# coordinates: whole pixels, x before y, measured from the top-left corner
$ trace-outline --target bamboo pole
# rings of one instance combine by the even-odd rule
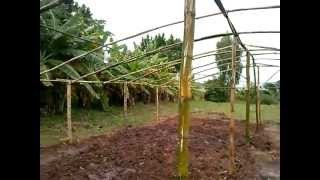
[[[158,123],[159,119],[159,88],[157,85],[156,90],[156,120]]]
[[[256,123],[256,132],[257,132],[259,127],[259,123],[258,120],[259,120],[258,109],[257,97],[256,95],[255,107]],[[255,64],[253,59],[252,58],[253,64],[253,68],[254,82],[255,90],[255,94],[257,94],[257,86],[256,75],[256,71],[255,67],[256,69],[256,64]]]
[[[127,120],[127,105],[128,91],[127,82],[124,82],[123,85],[123,106],[124,110],[123,108],[124,116],[124,120]]]
[[[248,52],[245,54],[247,55],[246,64],[246,89],[247,87],[246,94],[246,127],[245,136],[247,140],[247,143],[250,143],[250,129],[249,131],[250,123],[250,87],[250,56]]]
[[[195,14],[195,0],[185,0],[184,13],[184,28],[183,51],[184,56],[181,64],[180,77],[179,100],[179,120],[178,133],[177,160],[177,174],[180,179],[188,179],[188,145],[189,123],[190,117],[189,110],[190,112],[189,106],[189,102],[191,98],[191,71],[193,51],[194,28]]]
[[[235,169],[235,154],[234,135],[234,131],[235,127],[234,122],[234,110],[235,92],[235,86],[236,68],[236,64],[235,60],[236,56],[236,48],[237,42],[236,38],[234,38],[232,50],[232,77],[230,85],[230,115],[229,134],[229,173],[232,174],[234,173]]]
[[[261,113],[260,109],[261,111],[260,106],[260,86],[259,88],[260,84],[260,79],[259,66],[257,66],[257,108],[258,112],[257,110],[258,114],[257,112],[258,116],[258,119],[259,127],[261,127]]]
[[[70,80],[67,84],[67,133],[69,142],[72,143],[73,139],[72,134],[72,127],[71,112],[71,82]]]

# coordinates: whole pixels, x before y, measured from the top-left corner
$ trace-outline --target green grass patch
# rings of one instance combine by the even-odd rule
[[[128,121],[124,120],[123,116],[122,107],[110,107],[106,112],[95,110],[72,109],[72,118],[74,130],[74,136],[81,139],[89,136],[102,134],[114,128],[118,128],[128,124],[136,125],[155,120],[155,104],[146,104],[138,103],[136,106],[128,108]],[[65,115],[53,115],[51,116],[41,117],[40,126],[40,141],[41,145],[50,145],[59,143],[59,139],[66,137],[65,124]],[[229,103],[218,103],[206,101],[191,101],[191,111],[214,112],[223,112],[229,115],[229,110],[230,106]],[[262,120],[265,121],[280,122],[280,104],[275,105],[261,105],[261,110]],[[160,102],[160,116],[167,116],[177,114],[178,110],[178,103],[166,102]],[[241,120],[245,118],[245,102],[237,102],[235,105],[235,112],[236,118]],[[255,105],[251,105],[251,122],[255,122]]]

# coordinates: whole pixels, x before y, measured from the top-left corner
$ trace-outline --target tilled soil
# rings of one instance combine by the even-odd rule
[[[172,117],[160,122],[138,127],[125,127],[111,134],[94,137],[89,138],[79,143],[70,145],[57,145],[41,149],[40,164],[40,176],[42,180],[132,180],[163,180],[174,179],[175,175],[175,158],[177,139],[177,133],[176,133],[178,118]],[[209,119],[193,118],[191,120],[189,139],[189,163],[190,179],[198,180],[205,179],[215,180],[226,179],[248,180],[259,179],[254,156],[250,153],[250,149],[255,148],[261,151],[269,151],[275,148],[263,130],[253,137],[252,145],[246,145],[244,136],[244,123],[236,120],[235,144],[236,142],[236,165],[237,169],[233,176],[227,175],[228,155],[228,120],[224,115],[219,115]]]

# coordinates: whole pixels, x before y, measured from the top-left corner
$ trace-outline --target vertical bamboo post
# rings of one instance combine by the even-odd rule
[[[181,65],[180,75],[179,102],[179,116],[178,135],[177,158],[177,174],[180,179],[188,179],[188,140],[190,115],[189,112],[189,102],[191,98],[191,67],[193,52],[194,29],[195,9],[195,0],[185,0],[184,13],[184,28],[183,51],[183,57]]]
[[[123,106],[124,120],[127,120],[127,107],[128,93],[127,82],[124,82],[123,87]]]
[[[250,87],[250,56],[248,51],[246,54],[246,89],[247,87],[246,92],[246,127],[245,136],[247,140],[247,143],[251,142],[250,141],[250,129],[249,131],[250,123]]]
[[[73,138],[72,135],[72,128],[71,113],[71,81],[68,81],[67,84],[67,133],[69,142],[72,143]]]
[[[158,123],[159,119],[159,88],[157,85],[156,90],[156,120]]]
[[[232,175],[235,169],[235,154],[234,135],[234,131],[235,127],[234,120],[234,111],[235,93],[235,88],[236,70],[236,66],[235,62],[236,56],[236,50],[237,42],[235,37],[233,38],[232,51],[232,63],[231,61],[232,69],[232,77],[230,85],[230,115],[229,134],[229,173]]]
[[[258,108],[258,104],[257,95],[256,97],[255,106],[256,122],[256,131],[258,131],[259,125],[259,121]],[[256,69],[256,65],[253,61],[253,66],[254,78],[255,94],[257,94],[257,86],[256,75],[256,71],[255,67]]]
[[[261,108],[260,103],[260,75],[259,66],[257,66],[257,103],[258,119],[259,127],[261,127],[261,115],[260,106]]]

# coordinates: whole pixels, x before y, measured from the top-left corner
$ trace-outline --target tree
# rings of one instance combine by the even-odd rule
[[[172,34],[167,40],[164,33],[160,34],[158,34],[153,37],[151,37],[148,35],[145,37],[143,37],[141,42],[139,45],[135,45],[135,47],[143,52],[154,50],[159,48],[163,46],[167,46],[173,44],[181,42],[182,41],[178,38],[175,38]],[[179,59],[182,57],[182,47],[183,46],[179,45],[175,47],[174,47],[169,50],[164,51],[159,53],[159,58],[167,57],[167,61],[171,61]],[[180,66],[180,64],[176,65],[175,66],[176,69],[175,72],[179,72]]]
[[[220,72],[220,76],[219,79],[221,79],[224,84],[229,85],[230,82],[232,77],[232,71],[222,72],[227,70],[231,70],[231,65],[232,59],[231,61],[232,55],[232,43],[233,39],[229,36],[226,36],[221,38],[221,40],[217,42],[216,46],[217,50],[217,55],[215,56],[215,60],[217,63],[218,68]],[[242,71],[242,65],[240,61],[240,57],[242,53],[242,52],[239,47],[239,45],[237,45],[236,60],[236,71],[240,73],[236,73],[236,85],[238,84],[240,79],[240,75]],[[226,46],[231,46],[229,47]],[[223,49],[220,48],[225,48]]]
[[[93,19],[91,16],[90,10],[84,6],[79,7],[77,3],[73,3],[68,5],[63,4],[45,12],[40,15],[40,23],[43,25],[40,30],[40,72],[47,70],[71,58],[79,55],[104,43],[111,34],[110,32],[104,30],[104,22]],[[100,50],[75,61],[50,72],[42,74],[40,78],[45,79],[54,79],[58,78],[73,79],[77,79],[82,75],[93,71],[105,65],[103,62],[103,51]],[[47,104],[61,104],[53,107],[58,107],[59,111],[63,111],[65,88],[57,88],[55,83],[55,90],[61,89],[58,92],[50,90],[54,83],[46,82],[42,82],[43,87],[42,94],[44,94],[42,102],[45,102],[47,97]],[[77,94],[81,94],[80,100],[88,99],[92,101],[94,97],[99,98],[100,90],[101,85],[97,84],[93,85],[86,83],[82,83],[83,88],[78,86],[74,86],[76,91],[80,91],[83,93],[75,93]],[[61,95],[52,102],[48,101],[53,94],[48,92],[55,92]],[[66,34],[71,34],[96,43],[94,43],[74,38]],[[90,80],[99,80],[98,75],[93,75],[88,78]],[[51,27],[53,29],[45,28],[47,27]],[[89,103],[80,103],[84,105]],[[58,30],[54,32],[52,29]]]
[[[105,25],[104,21],[94,19],[89,9],[85,5],[80,6],[76,3],[72,3],[68,5],[62,4],[39,15],[41,24],[40,35],[40,71],[42,72],[66,61],[67,60],[87,52],[105,43],[107,39],[113,41],[111,32],[104,30]],[[109,56],[107,65],[104,61],[104,50],[101,49],[62,66],[54,70],[41,75],[40,79],[77,79],[81,76],[105,67],[113,63],[117,63],[133,57],[140,56],[149,51],[168,45],[182,41],[171,36],[167,39],[164,34],[159,34],[154,37],[145,36],[139,46],[136,45],[134,50],[128,50],[127,46],[123,44],[114,44],[107,49]],[[109,104],[113,104],[122,105],[122,95],[123,85],[119,83],[117,84],[103,84],[75,83],[72,87],[73,102],[79,105],[76,107],[88,108],[99,107],[106,111]],[[181,58],[182,50],[180,45],[169,50],[144,57],[132,62],[121,64],[117,66],[83,78],[83,80],[102,81],[107,81],[128,73],[136,71],[150,66],[167,62]],[[59,83],[41,82],[41,107],[47,107],[47,111],[54,113],[63,111],[65,96],[65,84],[59,85]],[[129,101],[129,105],[133,105],[135,100],[150,102],[154,96],[154,89],[146,86],[128,84],[130,94]],[[174,80],[179,66],[173,67],[151,74],[138,80],[145,82],[153,83],[157,80],[164,78],[169,78],[163,81]],[[176,95],[177,87],[162,87],[159,94],[164,95],[170,99]],[[134,74],[125,77],[119,80],[130,81],[142,76],[147,73],[158,69],[156,68],[147,71]],[[167,85],[174,85],[174,81]],[[76,38],[71,36],[76,36],[83,39]],[[160,80],[157,84],[162,83]]]
[[[205,81],[205,89],[206,91],[204,96],[205,100],[216,102],[224,102],[228,101],[228,91],[227,86],[225,86],[224,82],[220,79],[216,79],[212,80],[208,80],[206,83]]]

